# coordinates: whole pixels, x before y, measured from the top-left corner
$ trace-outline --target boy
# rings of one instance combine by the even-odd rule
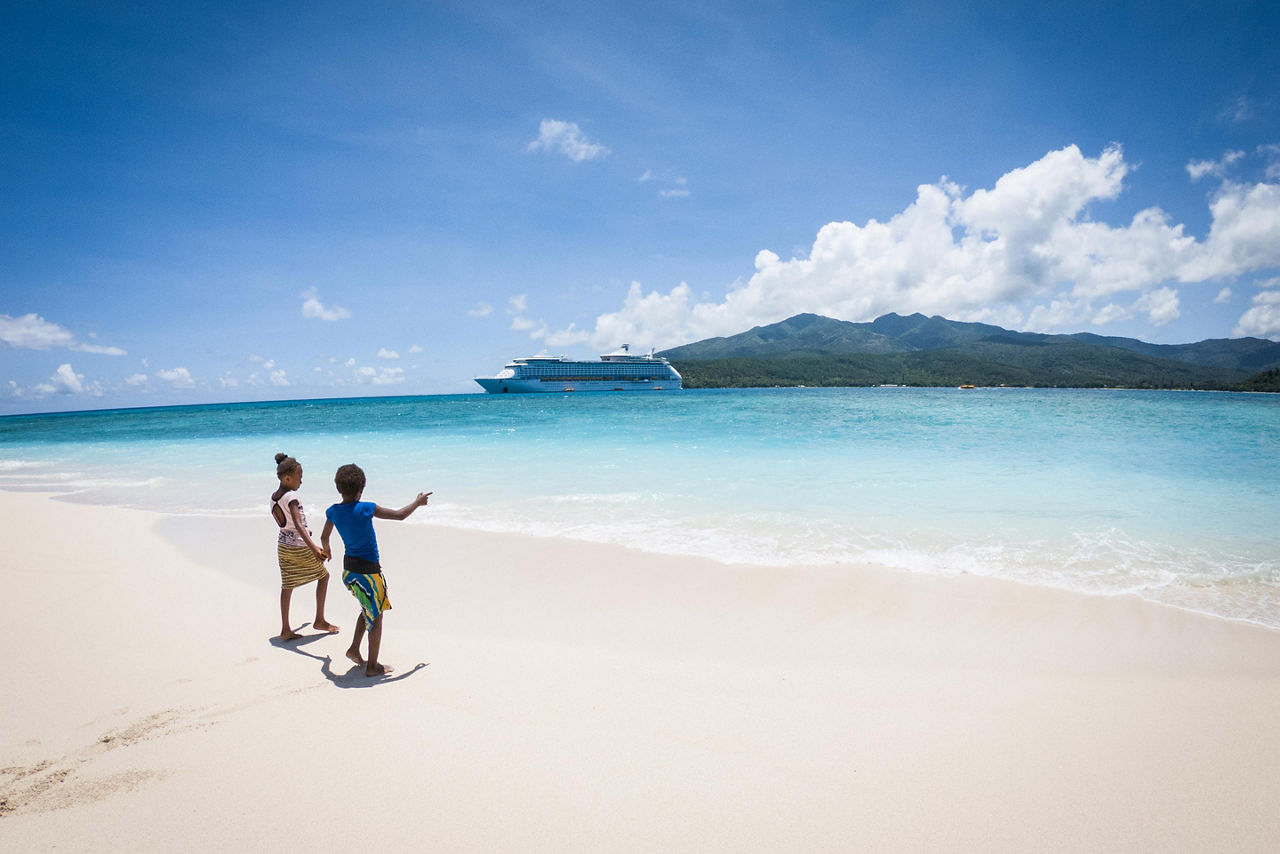
[[[332,555],[328,541],[335,526],[343,541],[345,553],[343,583],[361,604],[362,612],[356,623],[353,642],[345,655],[356,664],[364,664],[366,677],[385,675],[393,669],[378,663],[381,637],[383,612],[391,608],[380,564],[372,518],[404,520],[420,506],[425,506],[431,493],[421,493],[408,505],[395,511],[369,502],[360,501],[366,482],[365,473],[354,463],[340,466],[335,475],[335,484],[344,501],[326,509],[326,523],[320,536],[326,560]],[[367,662],[360,654],[360,646],[367,627],[369,637]]]

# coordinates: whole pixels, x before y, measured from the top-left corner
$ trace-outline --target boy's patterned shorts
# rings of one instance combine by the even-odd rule
[[[343,576],[343,583],[361,605],[366,628],[371,631],[375,622],[382,613],[392,607],[388,597],[385,579],[382,573],[362,574],[344,571]]]

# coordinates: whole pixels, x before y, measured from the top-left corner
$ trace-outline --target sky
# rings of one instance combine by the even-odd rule
[[[1089,331],[1169,344],[1248,335],[1280,340],[1280,6],[1261,2],[958,3],[954,2],[439,2],[107,3],[10,0],[0,8],[0,414],[229,401],[478,392],[472,377],[497,373],[510,358],[545,352],[591,358],[625,343],[638,353],[744,331],[808,311],[852,322],[915,312],[1045,333]]]

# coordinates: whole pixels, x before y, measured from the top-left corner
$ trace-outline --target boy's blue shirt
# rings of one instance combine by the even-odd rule
[[[346,555],[361,558],[376,563],[380,562],[373,521],[376,504],[371,502],[345,502],[332,505],[325,511],[326,518],[334,525],[342,539]]]

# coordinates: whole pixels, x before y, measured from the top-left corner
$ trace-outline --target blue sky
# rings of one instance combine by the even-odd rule
[[[495,373],[510,357],[546,351],[587,357],[625,343],[645,351],[738,332],[809,310],[852,321],[916,311],[1037,331],[1094,331],[1168,343],[1250,335],[1280,339],[1280,20],[1272,3],[680,3],[5,3],[0,28],[0,413],[215,401],[476,391],[472,376]]]

